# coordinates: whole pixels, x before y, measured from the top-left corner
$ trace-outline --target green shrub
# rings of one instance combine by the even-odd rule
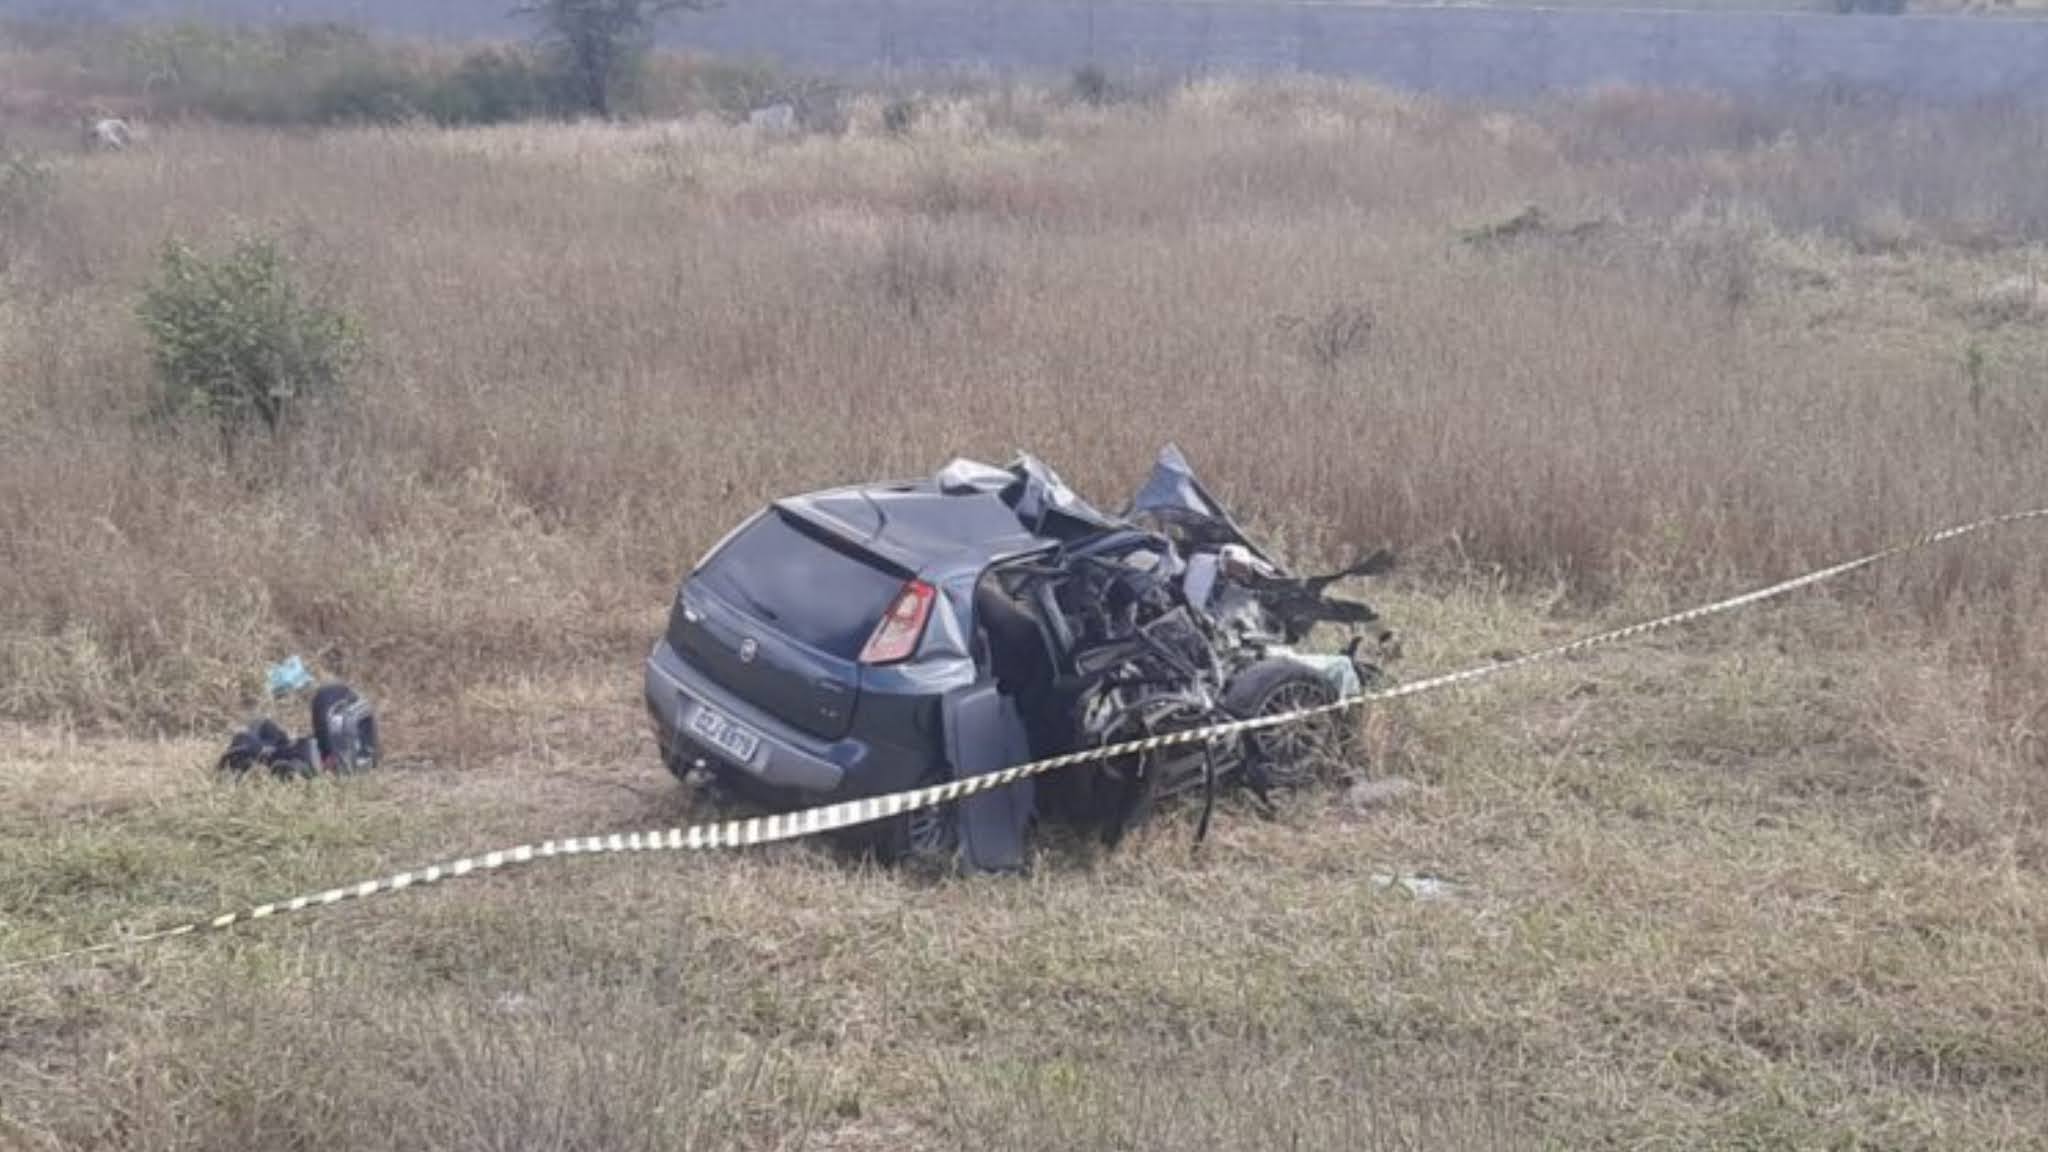
[[[553,116],[560,104],[558,80],[532,54],[513,50],[485,49],[467,54],[455,68],[431,77],[393,65],[371,62],[337,73],[316,94],[305,118],[316,123],[394,123],[423,116],[443,125],[507,123]]]
[[[689,112],[715,112],[731,118],[744,118],[751,110],[777,101],[791,80],[787,72],[772,61],[743,58],[691,56],[657,56],[650,60],[640,87],[640,110],[654,115],[674,115]]]
[[[337,392],[356,358],[360,340],[351,319],[318,298],[311,298],[296,285],[292,265],[274,239],[252,237],[240,240],[224,258],[209,261],[178,240],[165,245],[158,280],[149,288],[139,312],[149,335],[161,392],[157,412],[163,416],[197,415],[212,420],[230,437],[259,424],[272,434],[285,427],[299,403]]]
[[[893,135],[901,135],[910,132],[915,126],[920,111],[915,100],[908,98],[898,98],[892,100],[884,107],[882,121],[885,131]]]
[[[293,118],[317,124],[397,124],[429,113],[434,91],[430,86],[406,72],[383,66],[372,65],[343,71],[330,78],[313,91],[302,113]]]
[[[122,32],[122,55],[127,87],[144,95],[160,115],[199,114],[230,121],[269,124],[391,122],[422,113],[429,89],[418,61],[402,47],[377,41],[357,27],[327,23],[292,24],[271,28],[185,22],[166,25],[139,25]]]
[[[465,56],[458,67],[435,86],[430,102],[432,117],[443,124],[488,124],[505,123],[554,116],[562,105],[559,82],[531,53],[487,48]]]
[[[1076,69],[1072,78],[1072,90],[1075,97],[1082,102],[1090,105],[1101,106],[1112,102],[1116,95],[1114,86],[1106,70],[1098,65],[1091,63]]]

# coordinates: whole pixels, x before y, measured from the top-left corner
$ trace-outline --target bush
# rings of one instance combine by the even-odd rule
[[[1115,96],[1114,86],[1106,70],[1100,66],[1092,63],[1076,69],[1072,78],[1073,95],[1082,102],[1090,105],[1101,106],[1112,102]]]
[[[396,124],[426,114],[434,91],[413,75],[391,68],[371,65],[340,72],[319,86],[312,94],[304,112],[295,118],[317,124]]]
[[[190,23],[137,27],[122,34],[123,69],[129,89],[143,93],[160,116],[196,113],[228,121],[276,125],[394,123],[425,117],[443,123],[493,123],[546,114],[553,102],[551,78],[530,53],[486,49],[470,54],[453,66],[433,51],[377,40],[352,25],[313,23],[268,28]]]
[[[308,298],[294,282],[292,266],[274,239],[245,237],[221,260],[207,260],[179,241],[169,243],[162,254],[159,280],[149,288],[141,309],[162,391],[157,411],[163,416],[199,415],[214,422],[231,437],[258,423],[273,434],[284,428],[299,403],[338,391],[356,357],[359,340],[353,321],[319,299]]]
[[[334,61],[330,73],[304,96],[283,87],[268,91],[250,107],[216,101],[214,111],[229,118],[277,123],[346,124],[392,124],[423,117],[441,124],[497,124],[552,116],[559,105],[560,82],[531,54],[512,50],[484,49],[466,55],[455,68],[425,68],[401,59],[370,56]]]
[[[358,29],[339,24],[302,24],[271,28],[212,25],[190,21],[168,25],[135,27],[124,34],[122,53],[130,87],[144,94],[162,115],[199,113],[227,120],[268,123],[296,123],[312,119],[322,91],[332,84],[347,85],[351,74],[367,72],[380,76],[393,72],[386,50]]]
[[[514,122],[554,115],[561,106],[558,80],[530,54],[511,50],[485,49],[467,55],[453,73],[438,83],[429,101],[433,119],[445,124],[490,124]]]
[[[641,108],[657,115],[673,115],[689,111],[710,111],[741,120],[752,110],[783,98],[792,77],[774,62],[743,58],[658,56],[650,60],[641,88]]]
[[[901,135],[910,132],[915,126],[919,112],[917,101],[907,98],[899,98],[890,101],[883,110],[882,122],[885,131],[893,135]]]

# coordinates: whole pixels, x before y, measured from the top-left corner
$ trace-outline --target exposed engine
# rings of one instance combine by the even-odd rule
[[[1148,483],[1121,518],[1110,520],[1067,499],[1046,501],[1030,494],[1037,487],[1063,494],[1056,478],[1028,458],[1011,470],[1025,480],[1015,504],[1033,530],[1057,533],[1065,541],[1053,554],[990,569],[979,601],[997,672],[1018,704],[1040,754],[1117,744],[1226,721],[1318,706],[1355,695],[1381,675],[1378,662],[1392,651],[1392,638],[1370,606],[1327,596],[1335,581],[1386,571],[1393,561],[1383,550],[1336,573],[1306,578],[1292,576],[1244,535],[1221,505],[1198,484],[1177,450],[1168,447]],[[1240,781],[1264,802],[1274,789],[1304,785],[1342,753],[1342,726],[1333,722],[1278,729],[1078,768],[1045,786],[1040,807],[1069,818],[1096,822],[1112,843],[1143,817],[1162,795],[1200,786],[1211,801],[1221,780]],[[1310,654],[1296,648],[1319,622],[1343,625],[1353,633],[1342,654]],[[1030,514],[1034,504],[1058,505],[1080,530],[1066,531]]]

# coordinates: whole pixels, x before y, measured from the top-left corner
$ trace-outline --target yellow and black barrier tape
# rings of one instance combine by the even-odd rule
[[[0,965],[4,973],[244,924],[553,858],[627,853],[737,849],[802,838],[866,825],[918,810],[943,805],[1069,767],[1219,739],[1479,681],[1741,609],[1841,577],[1885,561],[1999,527],[2048,517],[2048,507],[1999,515],[1929,533],[1907,542],[1736,596],[1509,659],[1368,692],[1317,707],[1223,723],[1074,752],[939,785],[800,811],[661,830],[543,841],[485,853],[139,935]]]

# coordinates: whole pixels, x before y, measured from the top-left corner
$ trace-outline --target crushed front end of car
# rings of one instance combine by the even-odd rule
[[[925,480],[839,489],[776,501],[719,542],[685,581],[646,669],[646,697],[667,767],[761,806],[789,810],[995,772],[1031,760],[1239,719],[1298,711],[1354,696],[1374,680],[1392,639],[1369,606],[1327,595],[1336,580],[1384,572],[1392,560],[1384,551],[1328,576],[1295,577],[1248,537],[1170,445],[1128,508],[1112,517],[1084,502],[1038,459],[1024,455],[1007,468],[957,460]],[[1140,756],[1104,759],[971,798],[952,808],[902,815],[864,838],[883,857],[954,860],[978,871],[1021,868],[1030,827],[1040,817],[1093,825],[1113,844],[1164,796],[1199,787],[1210,801],[1224,784],[1243,785],[1260,797],[1307,783],[1342,753],[1341,726],[1328,718]],[[1300,647],[1318,623],[1352,630],[1342,653],[1310,653]]]

